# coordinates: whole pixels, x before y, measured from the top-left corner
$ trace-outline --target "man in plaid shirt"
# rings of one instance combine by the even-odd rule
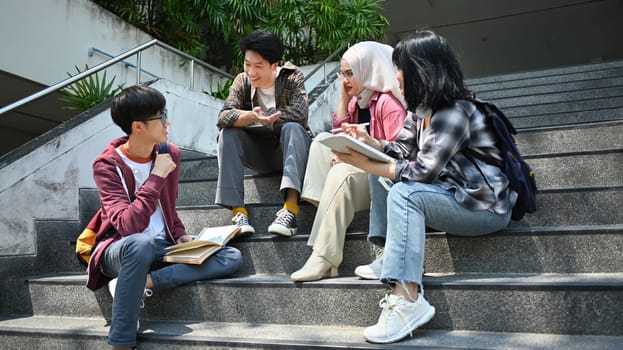
[[[297,230],[298,202],[305,171],[311,137],[311,133],[308,127],[308,104],[302,72],[293,64],[286,62],[282,67],[278,64],[283,54],[284,48],[280,40],[272,33],[259,29],[246,35],[239,45],[244,56],[244,71],[235,78],[223,107],[219,114],[217,125],[219,129],[218,142],[218,162],[219,170],[215,204],[232,209],[232,221],[241,228],[241,234],[253,234],[256,230],[250,225],[244,201],[243,165],[260,174],[283,171],[280,190],[285,202],[283,208],[277,212],[275,220],[268,228],[268,232],[286,236],[293,236]]]

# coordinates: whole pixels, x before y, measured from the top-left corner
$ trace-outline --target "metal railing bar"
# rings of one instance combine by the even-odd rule
[[[346,47],[350,45],[349,43],[345,43],[327,57],[322,62],[318,63],[316,67],[308,73],[304,79],[304,83],[306,81],[318,71],[321,67],[325,67],[326,63],[327,63],[331,60],[340,52]],[[326,75],[325,73],[324,81],[326,82]]]
[[[53,92],[61,89],[92,74],[96,73],[133,55],[145,49],[154,45],[158,40],[153,40],[129,50],[114,58],[99,64],[87,70],[44,89],[34,94],[15,102],[1,108],[0,109],[0,115]]]
[[[216,67],[210,65],[200,60],[156,39],[153,39],[121,54],[71,77],[42,90],[34,94],[0,108],[0,115],[40,98],[48,94],[61,89],[92,74],[96,73],[117,63],[133,55],[137,54],[137,82],[140,82],[140,53],[146,49],[156,45],[173,52],[202,66],[227,78],[231,79],[235,78],[232,75]]]
[[[94,53],[97,53],[110,59],[116,57],[112,55],[97,48],[93,47],[91,47],[88,51],[88,55],[92,57]],[[126,68],[131,68],[135,69],[137,68],[135,64],[126,61],[122,61]],[[149,75],[153,77],[154,78],[158,79],[162,78],[144,69],[142,69],[141,72]]]
[[[0,116],[5,113],[42,97],[50,93],[57,91],[82,79],[120,62],[129,65],[123,60],[133,55],[137,54],[137,62],[136,66],[137,74],[137,83],[140,82],[141,66],[141,52],[155,45],[159,46],[189,60],[191,64],[191,75],[194,73],[194,64],[197,64],[209,70],[219,74],[229,79],[233,79],[234,76],[225,71],[199,60],[188,54],[156,39],[149,41],[108,60],[53,85],[27,97],[0,108]],[[306,81],[350,43],[345,43],[320,63],[305,77],[304,81]],[[191,76],[191,85],[194,85],[194,77]],[[104,54],[106,54],[100,50],[93,48],[92,49]],[[155,76],[152,73],[146,72],[150,75]],[[324,79],[326,82],[326,75]]]
[[[203,67],[211,71],[218,73],[223,76],[229,79],[233,79],[235,77],[229,73],[207,63],[197,59],[197,58],[192,56],[161,41],[157,41],[155,45],[162,47],[179,55],[189,60],[189,61],[193,61]]]
[[[136,69],[136,84],[138,84],[140,83],[141,71],[141,66],[142,60],[141,62],[142,52],[140,51],[136,53],[137,68]]]

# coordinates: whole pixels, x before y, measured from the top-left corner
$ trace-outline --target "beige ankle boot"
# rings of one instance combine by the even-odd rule
[[[326,277],[338,277],[338,271],[337,267],[333,267],[327,260],[314,251],[301,269],[295,272],[291,276],[292,281],[313,281],[322,279]]]

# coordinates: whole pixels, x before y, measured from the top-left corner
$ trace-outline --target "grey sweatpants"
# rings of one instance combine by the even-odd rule
[[[280,188],[280,192],[285,196],[286,189],[293,189],[300,193],[303,181],[311,139],[305,129],[298,123],[290,122],[283,125],[279,137],[253,134],[243,129],[234,127],[222,129],[219,133],[217,154],[219,171],[217,185],[215,203],[228,208],[244,206],[243,170],[245,166],[261,174],[265,174],[279,171],[283,172]]]

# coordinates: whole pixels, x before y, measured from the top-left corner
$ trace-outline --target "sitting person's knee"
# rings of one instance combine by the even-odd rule
[[[126,244],[124,255],[132,256],[138,259],[143,259],[145,263],[151,264],[154,258],[156,253],[156,249],[154,239],[150,236],[146,234],[141,233],[137,233],[130,236]]]

